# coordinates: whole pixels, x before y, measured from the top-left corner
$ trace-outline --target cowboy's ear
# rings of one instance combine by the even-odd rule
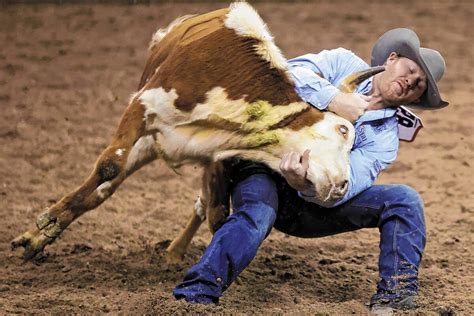
[[[392,63],[393,62],[399,58],[399,55],[395,52],[391,52],[386,61],[386,64]]]

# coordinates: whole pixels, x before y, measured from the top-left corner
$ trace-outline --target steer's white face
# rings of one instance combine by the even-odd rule
[[[348,121],[330,112],[324,112],[324,119],[307,128],[294,133],[288,140],[289,144],[293,143],[291,147],[295,146],[297,151],[302,152],[307,149],[311,150],[307,175],[307,179],[314,184],[314,192],[305,192],[306,194],[315,196],[318,201],[330,203],[339,199],[346,193],[350,174],[349,156],[355,137],[355,131],[353,125]]]

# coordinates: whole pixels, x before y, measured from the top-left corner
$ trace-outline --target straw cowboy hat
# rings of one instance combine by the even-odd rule
[[[421,97],[419,103],[406,105],[415,106],[424,109],[437,109],[446,107],[449,103],[441,99],[436,82],[440,80],[444,73],[445,69],[445,62],[441,54],[437,51],[432,49],[420,47],[420,40],[414,31],[406,28],[397,28],[386,32],[379,38],[373,47],[371,61],[371,66],[379,66],[384,64],[391,53],[394,52],[402,56],[410,59],[416,62],[421,68],[427,76],[427,88]]]

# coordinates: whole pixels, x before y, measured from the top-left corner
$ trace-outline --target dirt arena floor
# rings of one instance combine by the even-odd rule
[[[10,252],[10,241],[33,223],[36,214],[74,188],[88,173],[96,158],[111,139],[130,95],[137,86],[147,55],[147,46],[153,32],[183,14],[204,12],[226,4],[204,4],[108,5],[34,5],[0,6],[0,219],[0,313],[73,314],[121,313],[130,314],[215,313],[367,314],[366,304],[376,287],[379,232],[376,228],[319,239],[298,239],[273,231],[250,266],[241,275],[240,282],[229,287],[219,306],[193,306],[173,300],[171,290],[191,265],[198,260],[211,237],[206,227],[202,227],[182,265],[167,266],[163,258],[164,249],[185,224],[199,189],[200,168],[193,166],[184,167],[179,177],[159,161],[147,166],[125,182],[110,200],[73,223],[53,245],[49,246],[41,260],[22,264],[19,251]],[[452,103],[448,108],[435,112],[420,112],[426,126],[414,143],[401,145],[399,158],[380,178],[378,183],[405,183],[417,189],[425,200],[428,239],[420,273],[421,288],[418,311],[422,314],[471,314],[474,310],[474,261],[473,257],[474,215],[473,68],[473,3],[468,1],[369,1],[327,1],[309,3],[255,4],[287,57],[343,46],[352,50],[368,61],[372,43],[387,29],[401,26],[414,28],[425,45],[440,50],[447,59],[447,72],[440,85],[443,96]]]

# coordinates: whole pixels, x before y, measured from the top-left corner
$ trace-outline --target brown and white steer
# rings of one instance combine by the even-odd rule
[[[239,1],[227,8],[200,15],[183,17],[174,22],[167,28],[156,33],[150,46],[151,53],[142,76],[137,93],[133,95],[123,115],[113,141],[99,157],[91,174],[80,186],[38,216],[34,227],[12,241],[12,247],[24,247],[23,259],[31,259],[53,241],[78,217],[104,202],[129,175],[155,159],[162,158],[173,168],[187,162],[198,162],[204,166],[203,188],[192,216],[184,232],[170,245],[168,252],[170,261],[181,258],[194,233],[207,215],[211,230],[215,229],[229,212],[229,193],[222,177],[222,160],[229,157],[239,157],[263,162],[278,173],[281,158],[285,152],[311,150],[310,163],[307,177],[314,185],[314,195],[322,201],[336,200],[346,192],[349,173],[349,154],[354,138],[354,128],[349,122],[331,113],[317,111],[300,99],[289,76],[285,59],[275,44],[266,26],[250,5]],[[353,90],[356,84],[374,74],[373,72],[354,75],[345,81],[344,91]]]

